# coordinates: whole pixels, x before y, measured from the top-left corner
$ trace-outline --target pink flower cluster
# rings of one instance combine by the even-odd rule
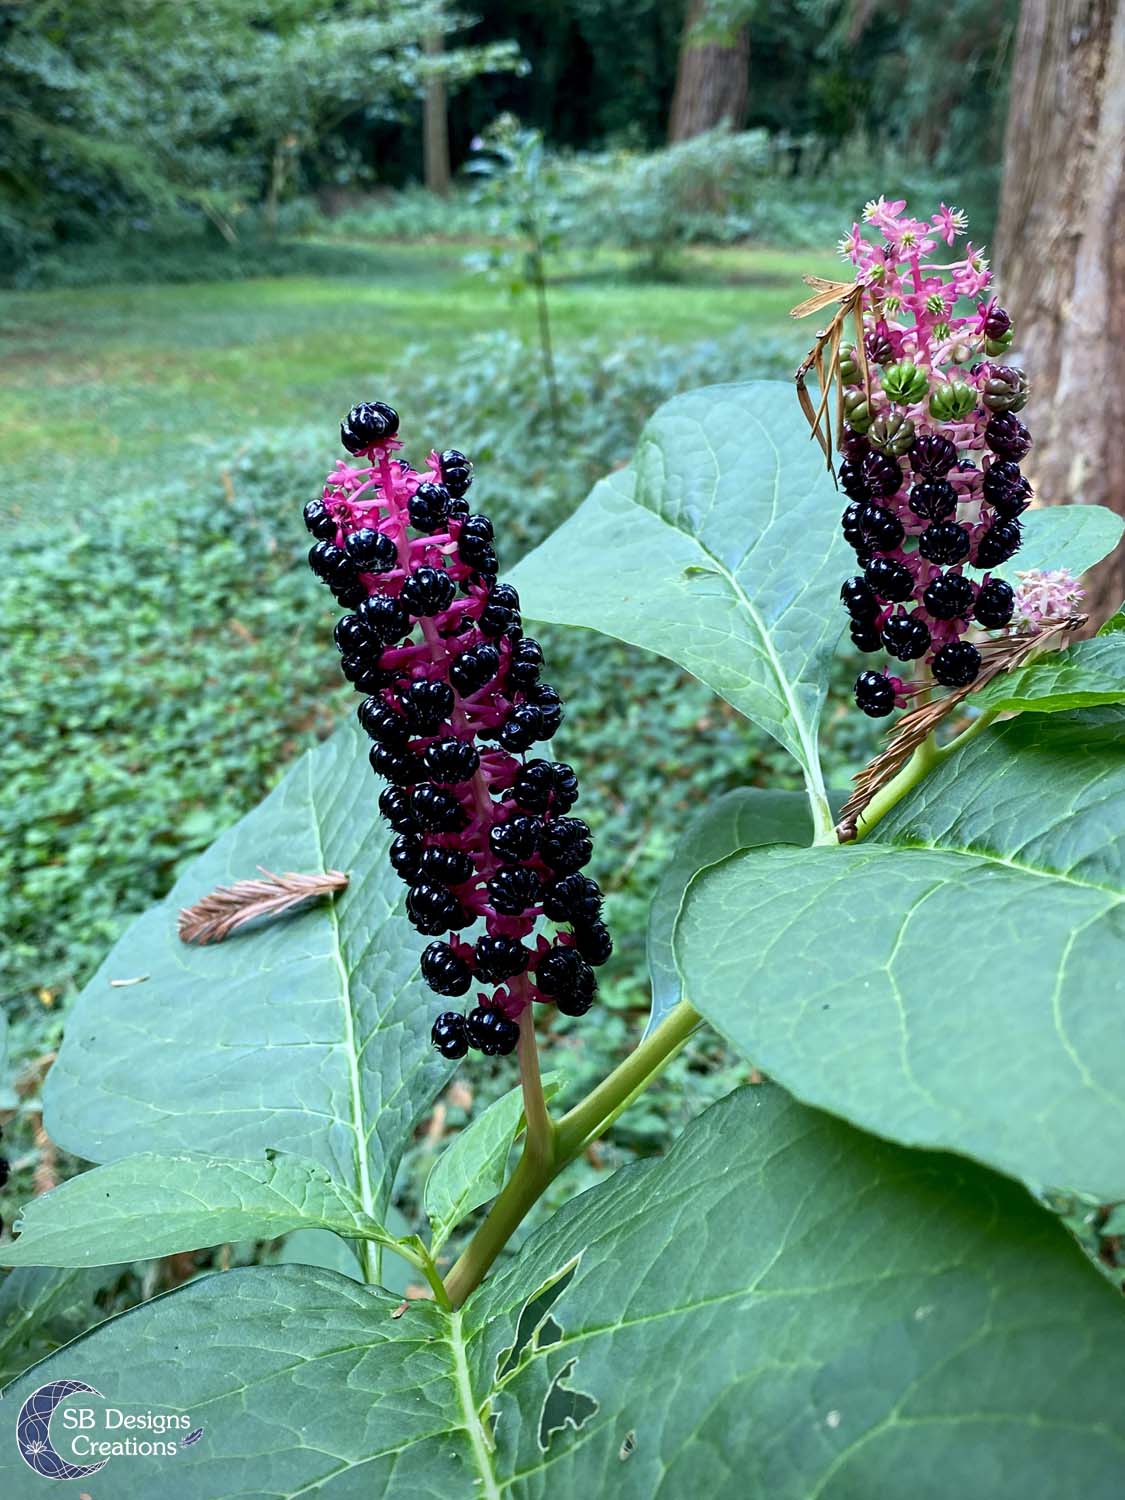
[[[839,363],[845,414],[839,482],[851,501],[841,521],[863,571],[844,585],[841,596],[851,617],[852,642],[865,651],[923,664],[922,677],[908,683],[889,669],[863,672],[856,684],[857,703],[870,715],[883,717],[931,682],[957,688],[971,683],[981,666],[980,652],[966,636],[972,628],[1001,629],[1013,618],[1013,590],[990,571],[1006,563],[1021,545],[1020,516],[1033,494],[1018,465],[1033,441],[1017,414],[1029,399],[1025,372],[1007,362],[1012,333],[1010,316],[989,293],[991,274],[982,253],[969,242],[957,259],[939,259],[968,226],[962,211],[942,205],[927,221],[907,216],[905,201],[879,199],[866,205],[863,227],[856,223],[839,248],[855,267],[862,294],[863,347],[843,350]],[[984,573],[978,581],[968,575],[969,567]]]

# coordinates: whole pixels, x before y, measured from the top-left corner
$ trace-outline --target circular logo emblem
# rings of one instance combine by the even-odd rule
[[[95,1388],[76,1380],[59,1380],[43,1386],[30,1395],[21,1408],[17,1418],[16,1433],[20,1454],[29,1467],[42,1477],[58,1480],[67,1480],[91,1476],[106,1466],[108,1459],[89,1466],[78,1466],[68,1461],[54,1449],[50,1437],[50,1420],[57,1406],[67,1397],[76,1392],[102,1396]]]

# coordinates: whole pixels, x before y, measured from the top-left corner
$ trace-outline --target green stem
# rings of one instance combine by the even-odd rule
[[[468,1247],[445,1278],[445,1291],[452,1306],[458,1308],[479,1284],[523,1219],[557,1174],[586,1148],[670,1062],[702,1020],[689,1002],[681,1001],[657,1028],[600,1085],[556,1125],[552,1125],[548,1151],[544,1152],[541,1141],[533,1145],[530,1130],[519,1163]]]
[[[938,766],[991,725],[999,712],[994,710],[981,713],[968,728],[947,745],[939,748],[932,734],[926,738],[900,772],[878,792],[858,819],[855,841],[862,840],[886,814]]]
[[[526,1132],[524,1152],[540,1162],[549,1162],[553,1159],[555,1147],[555,1129],[543,1093],[534,1027],[533,1007],[529,1000],[520,1016],[518,1050],[523,1095]],[[525,974],[512,984],[514,993],[521,987],[526,993],[527,979]]]

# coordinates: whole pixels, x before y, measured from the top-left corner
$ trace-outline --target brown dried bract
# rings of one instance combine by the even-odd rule
[[[1076,615],[1045,622],[1035,634],[981,641],[977,644],[983,660],[980,672],[972,683],[906,712],[897,722],[885,748],[855,778],[856,788],[841,811],[836,830],[839,842],[849,842],[856,837],[859,818],[877,793],[894,778],[939,722],[960,703],[1002,673],[1023,665],[1036,652],[1058,646],[1054,638],[1080,629],[1086,622],[1086,615]]]
[[[263,878],[240,881],[230,886],[217,888],[200,901],[180,911],[178,923],[179,938],[184,942],[204,944],[223,940],[240,927],[256,919],[276,917],[309,900],[324,895],[331,895],[347,887],[348,875],[338,871],[310,874],[288,873],[278,876],[258,866]]]
[[[856,356],[861,371],[864,391],[869,391],[869,377],[863,333],[861,299],[865,289],[861,283],[829,281],[815,276],[805,276],[805,283],[817,289],[813,295],[792,309],[791,316],[802,319],[835,303],[839,304],[838,310],[826,329],[818,333],[816,341],[795,374],[798,399],[811,429],[811,434],[821,447],[829,471],[833,472],[833,429],[828,407],[834,388],[837,431],[841,431],[843,424],[843,390],[837,377],[837,362],[845,326],[850,316],[854,323]],[[814,370],[820,387],[819,405],[815,406],[806,386],[806,378],[810,370]]]

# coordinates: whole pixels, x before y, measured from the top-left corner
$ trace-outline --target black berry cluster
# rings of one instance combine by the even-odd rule
[[[399,415],[383,402],[354,406],[340,427],[344,447],[364,465],[338,463],[319,498],[305,506],[304,521],[315,539],[309,564],[347,610],[333,631],[344,675],[364,696],[357,718],[372,742],[370,764],[388,784],[379,797],[379,810],[394,832],[389,861],[405,884],[408,920],[431,941],[421,955],[421,974],[436,995],[459,999],[475,989],[475,1007],[440,1013],[431,1030],[434,1046],[447,1058],[462,1058],[471,1047],[486,1054],[507,1054],[517,1045],[520,1017],[532,1001],[551,1002],[567,1016],[585,1014],[597,993],[594,971],[613,951],[598,885],[582,872],[593,853],[589,827],[570,812],[578,798],[578,781],[570,765],[529,752],[551,740],[564,717],[561,696],[542,677],[543,651],[523,630],[517,590],[499,581],[493,522],[468,506],[473,464],[456,448],[430,454],[426,468],[418,472],[397,457]],[[541,918],[557,925],[554,938],[535,934]]]

